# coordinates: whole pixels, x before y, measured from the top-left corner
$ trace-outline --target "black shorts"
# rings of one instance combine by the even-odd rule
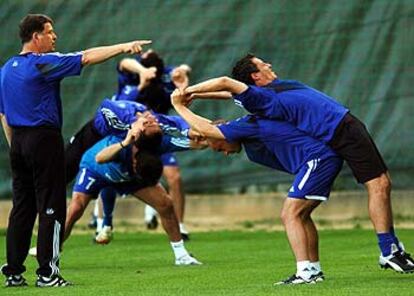
[[[335,131],[333,138],[328,144],[333,150],[347,162],[353,173],[353,174],[359,183],[364,183],[380,176],[388,170],[386,165],[379,151],[364,124],[358,119],[349,113],[348,113],[339,124]]]
[[[103,138],[96,129],[94,125],[94,120],[91,120],[82,127],[70,140],[65,149],[66,169],[66,184],[70,183],[76,176],[79,170],[79,165],[84,152],[94,145],[97,142]]]

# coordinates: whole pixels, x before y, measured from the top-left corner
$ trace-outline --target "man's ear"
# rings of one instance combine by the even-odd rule
[[[255,81],[259,80],[260,78],[260,72],[254,72],[250,74],[252,79]]]

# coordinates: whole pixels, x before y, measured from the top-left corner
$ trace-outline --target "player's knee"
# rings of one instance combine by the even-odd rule
[[[165,198],[162,199],[155,207],[155,208],[160,215],[162,216],[174,213],[174,209],[172,200],[171,199],[168,195],[165,195]]]

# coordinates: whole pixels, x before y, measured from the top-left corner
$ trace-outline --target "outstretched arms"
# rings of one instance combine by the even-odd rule
[[[153,41],[150,40],[138,40],[134,41],[107,46],[103,46],[99,47],[91,48],[83,51],[82,61],[82,65],[91,65],[103,62],[113,57],[122,53],[130,53],[128,54],[140,53],[142,50],[142,46],[149,44]]]
[[[186,120],[190,127],[199,132],[201,136],[208,138],[221,139],[225,139],[224,135],[221,132],[216,126],[212,124],[210,120],[195,114],[184,105],[186,101],[186,95],[182,94],[177,88],[171,95],[172,104],[179,115]]]

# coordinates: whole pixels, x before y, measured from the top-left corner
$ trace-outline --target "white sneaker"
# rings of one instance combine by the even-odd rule
[[[95,238],[95,242],[98,244],[108,244],[113,238],[112,227],[110,226],[104,226],[101,231],[97,234]]]
[[[202,263],[193,257],[191,255],[187,254],[175,260],[175,265],[180,266],[197,265],[202,265]]]
[[[35,257],[37,256],[37,247],[33,247],[31,248],[30,248],[28,253],[30,256]]]

